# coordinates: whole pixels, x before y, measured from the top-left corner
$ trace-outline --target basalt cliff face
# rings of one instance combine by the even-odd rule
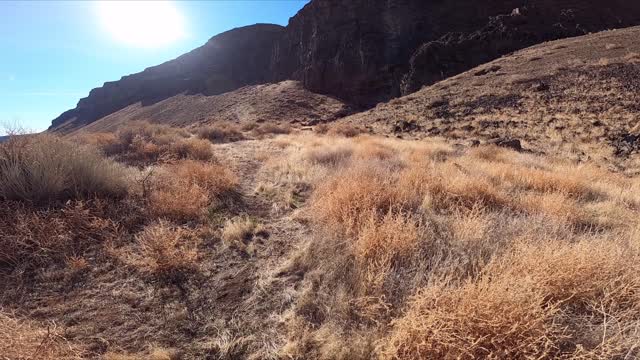
[[[51,129],[65,131],[80,127],[135,103],[149,104],[183,93],[215,95],[247,85],[298,79],[307,90],[334,96],[356,107],[368,108],[380,102],[416,91],[422,87],[459,73],[508,53],[540,42],[640,24],[640,2],[624,0],[425,0],[313,0],[291,19],[287,27],[261,24],[232,30],[214,37],[203,46],[176,59],[95,89],[74,108],[54,120]]]
[[[133,104],[140,102],[143,106],[150,105],[182,93],[193,94],[215,95],[231,91],[246,85],[265,83],[271,80],[270,71],[270,54],[276,40],[280,39],[284,31],[284,27],[268,24],[259,24],[236,29],[218,35],[210,39],[205,45],[175,59],[154,67],[148,68],[142,72],[124,77],[117,81],[105,83],[102,87],[93,89],[87,97],[80,100],[76,108],[65,112],[52,122],[51,129],[66,132],[76,129]]]

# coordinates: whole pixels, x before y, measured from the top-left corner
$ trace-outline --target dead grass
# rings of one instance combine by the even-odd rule
[[[184,227],[174,226],[165,221],[161,220],[156,223],[147,226],[140,233],[135,236],[135,244],[131,253],[127,250],[121,251],[121,257],[127,263],[133,265],[142,271],[164,279],[175,281],[183,278],[185,274],[196,271],[198,267],[198,255],[197,248],[199,240],[192,231]]]
[[[222,238],[226,245],[230,247],[234,247],[240,250],[246,250],[247,246],[258,233],[264,232],[264,230],[260,224],[254,219],[249,217],[238,217],[226,221],[222,233]]]
[[[612,358],[637,355],[635,343],[636,325],[640,317],[640,307],[636,307],[640,278],[635,277],[638,252],[636,201],[622,196],[635,183],[597,168],[580,166],[500,149],[479,147],[464,154],[425,144],[372,138],[345,144],[340,140],[327,138],[319,144],[308,144],[305,151],[291,150],[289,161],[305,161],[324,170],[324,177],[308,177],[314,190],[307,215],[314,225],[316,236],[293,263],[304,270],[311,286],[297,301],[296,316],[289,324],[291,339],[286,348],[289,354],[320,359],[331,358],[323,350],[346,347],[354,341],[377,345],[360,358],[408,359],[437,358]]]
[[[235,174],[225,167],[218,164],[198,162],[190,159],[173,164],[167,165],[159,169],[153,180],[152,189],[149,195],[149,205],[152,213],[158,216],[182,221],[199,219],[211,209],[215,209],[223,206],[236,195],[238,180]]]
[[[16,136],[0,144],[0,199],[27,201],[38,203],[44,203],[48,201],[86,198],[94,196],[109,197],[120,197],[126,195],[128,188],[128,174],[125,168],[105,158],[95,149],[87,146],[82,146],[70,141],[51,135]]]
[[[353,124],[343,123],[336,123],[338,124],[333,124],[329,126],[329,128],[326,132],[327,134],[335,136],[353,137],[357,136],[361,134],[367,133],[367,130],[362,127]]]
[[[213,151],[208,141],[192,138],[184,139],[170,145],[169,148],[169,154],[174,155],[178,159],[187,159],[205,161],[210,160],[214,158]]]
[[[520,244],[513,251],[486,267],[479,279],[455,286],[437,285],[424,288],[411,300],[409,309],[404,316],[395,322],[392,334],[385,344],[385,358],[405,359],[451,357],[464,358],[616,358],[637,356],[636,340],[640,283],[636,275],[637,253],[611,239],[607,242],[585,241],[570,245],[558,243]]]
[[[44,326],[28,321],[19,319],[11,314],[0,311],[0,358],[5,359],[33,359],[52,360],[63,359],[67,360],[84,358],[85,353],[82,348],[68,342],[64,337],[64,330],[55,324],[49,324]]]
[[[15,202],[3,202],[0,207],[0,266],[31,268],[53,263],[63,264],[71,257],[82,255],[85,251],[116,239],[121,235],[111,211],[117,209],[126,214],[125,204],[109,201],[94,200],[89,202],[79,201],[70,201],[60,208],[46,209],[39,209],[26,204]]]
[[[244,139],[244,136],[240,129],[237,125],[225,123],[219,123],[214,125],[208,126],[198,129],[197,133],[200,138],[208,140],[214,143],[225,143],[239,141]]]
[[[277,124],[269,122],[267,123],[263,123],[252,129],[253,134],[259,137],[263,137],[269,135],[280,135],[292,133],[293,129],[290,124]]]
[[[493,147],[462,148],[435,141],[409,141],[368,136],[351,137],[310,134],[280,135],[278,154],[258,154],[265,165],[255,175],[256,197],[248,196],[243,210],[227,209],[213,220],[211,214],[223,209],[245,185],[223,164],[190,160],[171,161],[148,168],[149,177],[137,210],[129,210],[117,199],[73,200],[63,206],[44,208],[17,201],[3,201],[0,210],[0,266],[17,277],[24,273],[50,278],[54,266],[74,276],[57,275],[82,286],[76,279],[113,273],[113,264],[134,288],[152,289],[137,306],[166,305],[166,311],[140,313],[182,317],[186,326],[150,337],[160,344],[188,350],[185,356],[324,359],[513,359],[639,358],[637,329],[640,322],[640,196],[640,182],[592,165],[577,164]],[[107,350],[123,349],[123,354],[109,353],[110,358],[172,358],[174,353],[156,349],[140,341],[131,347],[120,344]],[[99,262],[104,253],[111,254],[105,266]],[[186,329],[192,322],[198,330]],[[159,295],[163,301],[150,302]],[[264,228],[274,232],[270,238]]]
[[[208,141],[192,137],[190,133],[183,129],[175,128],[165,125],[153,124],[146,122],[135,122],[122,127],[114,134],[106,133],[85,133],[77,136],[80,141],[99,146],[106,155],[114,157],[119,161],[134,165],[148,165],[160,162],[168,162],[183,159],[201,160],[205,161],[214,158],[210,143]]]

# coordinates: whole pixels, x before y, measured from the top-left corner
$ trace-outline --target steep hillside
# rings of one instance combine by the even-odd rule
[[[620,166],[630,156],[634,159],[640,148],[639,136],[640,72],[640,26],[542,44],[515,53],[438,83],[408,96],[393,100],[368,111],[346,118],[340,121],[371,126],[376,132],[391,133],[404,137],[441,136],[453,139],[490,140],[497,138],[516,138],[522,140],[525,148],[539,152],[559,154],[582,160],[593,159]]]
[[[469,0],[439,1],[407,0],[313,0],[291,19],[287,27],[262,24],[235,29],[214,37],[203,46],[174,60],[92,90],[88,97],[81,99],[76,108],[65,112],[52,122],[51,130],[66,132],[76,129],[138,102],[145,106],[182,93],[214,95],[234,90],[246,85],[274,82],[290,79],[300,81],[307,90],[335,96],[350,104],[366,108],[433,83],[505,54],[543,41],[585,34],[589,32],[640,24],[640,3],[622,0],[504,0],[473,1]]]
[[[265,122],[309,125],[334,120],[349,113],[349,108],[343,103],[331,97],[312,93],[304,89],[299,82],[285,81],[275,84],[246,86],[234,91],[219,95],[207,96],[199,94],[193,95],[180,94],[147,106],[140,102],[129,106],[105,117],[81,129],[93,132],[110,131],[127,122],[139,120],[185,127],[224,122],[240,124]]]
[[[263,83],[268,80],[269,56],[274,42],[281,34],[284,28],[278,25],[259,24],[232,30],[213,37],[203,46],[164,64],[148,68],[141,73],[125,76],[118,81],[104,83],[103,87],[93,89],[87,97],[80,100],[76,108],[65,112],[53,121],[50,129],[62,132],[68,132],[90,123],[132,104],[140,102],[146,106],[182,93],[213,95],[235,90],[245,85]]]
[[[463,0],[445,1],[403,0],[374,1],[366,0],[343,1],[339,0],[314,0],[292,18],[282,38],[277,43],[274,53],[276,75],[300,80],[311,90],[331,94],[366,107],[419,89],[424,84],[428,85],[510,52],[545,41],[579,35],[606,29],[636,25],[640,22],[640,3],[626,0]]]

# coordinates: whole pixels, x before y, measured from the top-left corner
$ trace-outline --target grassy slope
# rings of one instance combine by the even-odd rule
[[[500,137],[520,138],[526,147],[535,151],[578,160],[592,159],[634,174],[640,170],[637,156],[628,159],[629,151],[620,140],[638,125],[638,110],[640,82],[640,43],[636,40],[640,34],[640,26],[540,44],[514,53],[404,97],[396,99],[370,110],[346,118],[340,121],[369,126],[377,133],[394,133],[394,126],[407,120],[418,128],[398,132],[405,137],[443,136],[457,141],[484,140]]]
[[[376,356],[407,359],[455,356],[541,357],[576,356],[595,358],[634,353],[635,324],[640,317],[637,301],[640,279],[637,275],[639,182],[601,169],[492,147],[462,148],[437,140],[409,141],[367,136],[350,138],[303,133],[211,145],[214,158],[197,160],[162,157],[134,176],[126,199],[101,196],[35,208],[27,203],[3,202],[2,238],[38,249],[38,257],[4,264],[1,300],[6,327],[40,329],[55,322],[57,342],[48,342],[53,359],[70,345],[68,356],[119,358],[268,358],[367,359]],[[12,351],[19,353],[21,341],[52,337],[34,329],[32,335],[11,339]],[[184,132],[162,128],[151,136],[184,138]],[[133,154],[119,158],[140,165]],[[147,148],[137,145],[127,151]]]

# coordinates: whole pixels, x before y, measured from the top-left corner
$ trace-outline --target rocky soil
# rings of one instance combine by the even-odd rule
[[[541,44],[509,55],[423,89],[415,93],[340,120],[347,123],[369,126],[372,132],[385,133],[403,137],[441,136],[455,141],[469,143],[490,141],[496,139],[519,139],[526,150],[542,153],[558,154],[582,161],[593,160],[619,170],[624,168],[635,174],[639,169],[636,160],[639,144],[638,140],[640,72],[640,27],[634,27]]]

